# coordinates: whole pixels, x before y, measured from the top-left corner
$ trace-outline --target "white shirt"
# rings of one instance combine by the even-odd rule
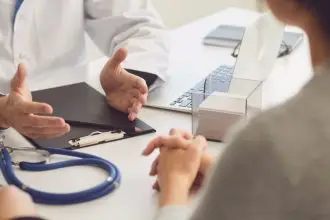
[[[165,78],[168,62],[168,48],[166,32],[159,16],[154,10],[148,0],[25,0],[18,11],[15,23],[12,22],[15,0],[0,0],[0,92],[8,92],[9,81],[16,71],[17,64],[23,62],[27,67],[29,76],[40,74],[56,68],[77,65],[85,60],[85,29],[96,44],[105,54],[111,56],[119,47],[126,47],[129,52],[128,58],[123,65],[126,68],[157,74],[161,79]]]

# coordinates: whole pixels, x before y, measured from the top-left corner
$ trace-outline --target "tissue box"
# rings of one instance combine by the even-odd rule
[[[230,127],[239,121],[245,118],[247,105],[246,102],[246,98],[241,96],[227,94],[227,93],[214,92],[210,95],[200,104],[196,113],[193,117],[198,117],[198,124],[194,133],[197,135],[201,135],[205,136],[208,140],[222,141]]]
[[[194,135],[203,135],[209,140],[218,141],[222,141],[225,139],[226,135],[232,126],[242,120],[248,120],[260,112],[262,108],[262,94],[263,82],[256,80],[238,78],[234,78],[232,81],[228,92],[222,92],[214,91],[214,88],[207,90],[208,91],[213,90],[209,93],[193,92],[192,95],[192,131]]]

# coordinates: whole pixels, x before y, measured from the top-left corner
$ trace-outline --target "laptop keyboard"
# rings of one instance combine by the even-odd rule
[[[187,92],[183,94],[170,104],[172,107],[176,107],[190,109],[192,108],[192,99],[191,94],[196,92],[203,93],[211,93],[215,91],[227,93],[229,89],[233,74],[234,68],[235,67],[231,66],[221,65],[210,74],[204,79],[188,91]]]

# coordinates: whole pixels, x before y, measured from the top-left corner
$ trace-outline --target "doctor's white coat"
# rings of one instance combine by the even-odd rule
[[[123,65],[127,68],[133,69],[156,74],[164,80],[168,62],[168,52],[169,48],[165,29],[159,16],[152,7],[149,0],[24,0],[18,12],[15,23],[13,24],[13,13],[15,0],[0,0],[0,92],[8,92],[9,81],[14,74],[18,63],[27,64],[29,76],[39,74],[57,68],[77,65],[85,60],[85,30],[91,38],[106,55],[111,56],[119,47],[126,47],[129,52],[128,58]]]

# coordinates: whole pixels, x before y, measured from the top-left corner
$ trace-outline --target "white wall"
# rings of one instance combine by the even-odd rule
[[[177,27],[185,24],[201,17],[203,17],[221,10],[227,7],[232,6],[249,9],[256,10],[256,0],[152,0],[155,7],[160,14],[163,18],[166,24],[170,28]]]

